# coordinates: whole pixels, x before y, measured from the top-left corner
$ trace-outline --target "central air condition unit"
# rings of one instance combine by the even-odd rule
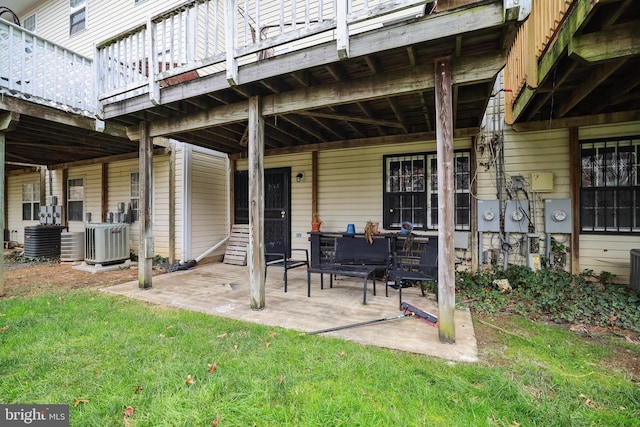
[[[129,224],[113,223],[97,223],[95,224],[87,224],[85,230],[85,262],[88,264],[114,264],[128,260],[130,257],[130,247]]]

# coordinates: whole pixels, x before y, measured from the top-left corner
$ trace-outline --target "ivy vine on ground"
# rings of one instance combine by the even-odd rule
[[[573,275],[560,269],[542,269],[537,272],[522,266],[511,265],[505,270],[496,266],[490,269],[475,273],[471,272],[457,272],[456,294],[459,302],[463,302],[474,311],[490,315],[509,313],[525,316],[537,321],[547,321],[563,324],[568,323],[631,330],[640,333],[640,295],[628,286],[613,283],[614,275],[606,272],[596,274],[590,269],[578,275]]]

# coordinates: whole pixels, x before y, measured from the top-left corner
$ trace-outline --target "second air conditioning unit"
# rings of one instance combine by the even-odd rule
[[[129,224],[123,223],[98,223],[94,224],[87,224],[85,230],[85,262],[88,264],[116,264],[130,259],[130,243]]]

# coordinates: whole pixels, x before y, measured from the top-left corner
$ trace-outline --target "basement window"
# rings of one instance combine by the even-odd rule
[[[581,230],[585,232],[595,232],[618,233],[623,234],[640,232],[640,136],[613,138],[581,141],[581,173],[580,212]]]
[[[84,205],[84,197],[85,193],[84,188],[84,178],[77,178],[75,179],[69,179],[67,189],[67,203],[68,221],[83,221]]]
[[[130,220],[132,222],[139,221],[139,201],[140,193],[139,176],[139,172],[132,172],[130,178],[130,208],[132,216]]]
[[[39,180],[35,182],[22,184],[22,221],[34,221],[39,219],[40,203],[40,185]]]

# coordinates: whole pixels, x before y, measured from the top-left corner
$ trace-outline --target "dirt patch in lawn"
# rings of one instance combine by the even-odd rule
[[[640,383],[640,334],[636,332],[623,330],[614,330],[598,327],[577,327],[573,325],[557,325],[571,331],[583,341],[610,349],[610,355],[602,360],[601,364],[609,370],[623,372],[632,377],[634,381]],[[512,321],[512,315],[505,314],[491,317],[490,319],[485,316],[474,313],[474,330],[481,362],[492,366],[499,365],[508,366],[509,360],[504,355],[508,349],[500,335],[510,334],[519,336],[517,329]],[[490,325],[501,325],[496,327]]]
[[[6,255],[4,259],[4,297],[25,296],[49,292],[86,288],[98,288],[138,280],[138,270],[135,266],[125,267],[112,271],[95,273],[74,269],[74,263],[61,262],[57,259],[48,259],[44,258],[32,259],[14,255]],[[165,270],[154,268],[154,275],[162,274]]]

